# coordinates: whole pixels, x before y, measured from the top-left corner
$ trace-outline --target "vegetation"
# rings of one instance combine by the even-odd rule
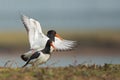
[[[35,68],[31,67],[25,68],[18,68],[4,67],[0,67],[0,80],[120,80],[120,64],[104,64],[103,66],[95,65],[85,65],[81,64],[79,65],[75,65],[77,66],[70,65],[66,67],[43,67]],[[75,40],[80,41],[80,45],[83,46],[87,46],[91,45],[98,46],[102,46],[116,47],[116,46],[120,47],[120,33],[118,29],[118,31],[114,30],[115,31],[109,30],[110,31],[104,30],[99,30],[95,31],[86,31],[88,32],[81,31],[77,31],[73,33],[73,31],[69,32],[70,33],[63,31],[64,32],[59,32],[57,33],[62,33],[61,36],[67,39],[71,39]],[[27,33],[23,32],[13,32],[7,33],[3,32],[3,34],[1,31],[0,38],[0,49],[6,49],[3,51],[9,51],[8,48],[13,48],[15,52],[15,48],[19,49],[22,48],[28,48],[29,44],[27,36]]]
[[[120,29],[115,30],[113,29],[109,30],[111,29],[107,30],[109,29],[90,30],[85,30],[81,29],[81,30],[79,29],[74,31],[74,32],[70,30],[68,31],[70,32],[66,32],[66,28],[65,30],[56,30],[58,34],[60,34],[63,38],[77,41],[80,41],[80,45],[85,46],[95,46],[102,47],[100,46],[105,47],[103,46],[107,47],[105,46],[109,47],[107,46],[112,47],[120,47]],[[19,32],[13,31],[9,31],[7,32],[0,32],[0,48],[25,48],[27,47],[28,49],[29,45],[27,33],[26,31],[20,31],[22,32],[18,31]],[[45,33],[48,31],[43,32]]]
[[[0,70],[0,80],[120,80],[120,65],[106,64],[102,66],[100,66],[93,64],[95,65],[86,66],[88,65],[79,65],[75,66],[71,65],[67,67],[49,67],[35,68],[31,67],[27,68],[5,68],[1,67]]]

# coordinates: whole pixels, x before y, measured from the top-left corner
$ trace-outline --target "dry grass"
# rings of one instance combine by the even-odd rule
[[[92,65],[91,66],[81,65],[73,66],[71,65],[67,67],[48,67],[36,68],[30,67],[32,68],[2,68],[1,66],[0,71],[0,80],[120,80],[120,65],[106,64],[104,66]]]

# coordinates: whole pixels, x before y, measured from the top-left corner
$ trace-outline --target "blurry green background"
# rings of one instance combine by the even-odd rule
[[[29,44],[27,34],[23,25],[21,21],[21,14],[25,14],[25,15],[33,18],[38,20],[41,24],[44,33],[46,34],[48,30],[52,29],[56,30],[58,34],[60,34],[63,38],[73,40],[79,41],[79,45],[84,46],[106,47],[119,48],[120,48],[120,4],[119,6],[120,1],[118,0],[43,0],[18,0],[0,0],[0,49],[13,49],[18,48],[25,49],[29,49]]]

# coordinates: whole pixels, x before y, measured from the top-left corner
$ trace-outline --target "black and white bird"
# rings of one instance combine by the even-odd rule
[[[21,57],[24,61],[28,61],[28,60],[31,56],[35,52],[43,50],[43,49],[45,46],[47,41],[50,40],[52,41],[57,51],[58,50],[69,50],[73,48],[75,46],[76,42],[77,41],[66,40],[60,37],[61,36],[57,34],[55,30],[50,30],[47,32],[47,36],[43,33],[41,27],[40,23],[36,20],[23,15],[22,14],[22,18],[21,18],[24,25],[28,34],[29,41],[30,45],[30,51],[27,52],[21,55]]]
[[[26,65],[31,64],[36,67],[37,66],[40,64],[42,64],[48,61],[51,55],[51,53],[55,48],[52,41],[50,40],[48,40],[46,44],[44,49],[39,51],[34,52],[30,57],[31,58],[27,59],[27,61],[25,65],[22,67],[28,66]]]
[[[72,49],[76,43],[76,41],[66,40],[60,37],[61,36],[57,34],[55,30],[50,30],[47,32],[47,36],[43,33],[41,27],[40,23],[36,20],[23,15],[22,14],[22,18],[21,18],[24,25],[28,34],[30,46],[30,49],[43,49],[45,46],[46,42],[49,38],[53,40],[54,42],[54,44],[56,48],[56,50],[65,50]]]

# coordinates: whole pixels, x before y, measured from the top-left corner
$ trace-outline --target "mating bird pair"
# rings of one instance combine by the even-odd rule
[[[47,36],[44,34],[43,34],[40,23],[36,20],[23,15],[22,17],[22,21],[25,27],[28,34],[30,46],[30,51],[27,52],[21,55],[22,60],[24,60],[26,62],[24,66],[22,67],[24,67],[28,64],[32,64],[34,66],[39,66],[37,65],[42,64],[48,61],[50,57],[52,52],[55,50],[67,50],[71,49],[75,46],[76,42],[77,41],[66,40],[60,37],[61,36],[57,34],[55,30],[50,30],[47,32]]]

